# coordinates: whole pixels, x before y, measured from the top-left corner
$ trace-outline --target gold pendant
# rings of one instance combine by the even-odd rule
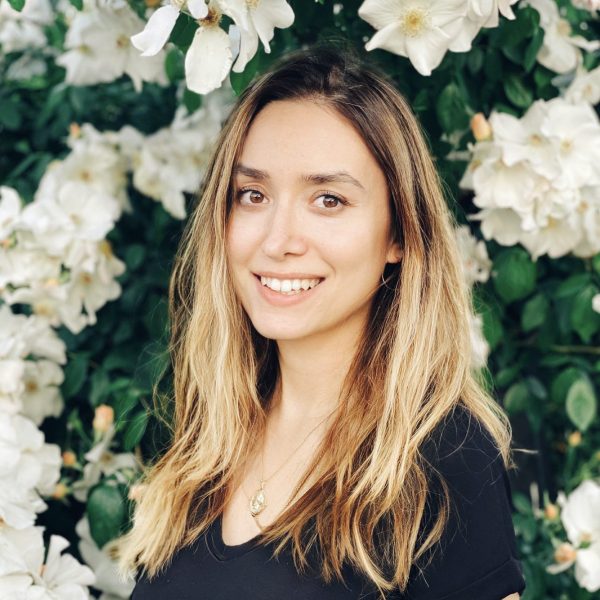
[[[261,480],[261,485],[259,489],[251,496],[249,506],[252,517],[258,516],[264,509],[267,505],[264,489],[265,482]]]

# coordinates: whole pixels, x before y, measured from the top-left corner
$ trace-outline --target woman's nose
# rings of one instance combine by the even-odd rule
[[[262,248],[265,255],[274,259],[280,259],[284,257],[288,254],[303,254],[306,250],[307,246],[306,241],[306,233],[302,225],[302,220],[297,207],[290,201],[280,201],[274,203],[270,213],[270,218],[267,222],[263,240]]]

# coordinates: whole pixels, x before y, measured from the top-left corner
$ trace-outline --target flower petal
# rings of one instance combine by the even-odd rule
[[[218,27],[200,27],[195,33],[194,38],[185,58],[185,69],[187,86],[190,90],[200,94],[205,94],[219,87],[229,72],[232,62],[232,55],[229,38],[226,32]]]
[[[204,0],[187,0],[187,6],[192,16],[196,19],[201,19],[205,18],[208,14],[208,7]]]
[[[131,42],[134,47],[142,51],[142,56],[152,56],[157,54],[167,42],[171,32],[179,15],[179,10],[172,5],[168,5],[160,8],[153,13],[143,31],[131,37]]]

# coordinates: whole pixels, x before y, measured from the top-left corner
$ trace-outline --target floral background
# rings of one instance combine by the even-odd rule
[[[283,53],[321,39],[348,41],[391,75],[421,120],[459,225],[456,232],[463,256],[465,278],[474,289],[473,365],[512,418],[518,470],[512,473],[516,529],[527,582],[525,600],[589,600],[600,597],[600,421],[596,406],[600,379],[600,2],[596,0],[295,0],[129,0],[0,0],[0,599],[125,599],[131,594],[132,582],[118,580],[115,569],[118,537],[128,528],[133,507],[144,490],[139,477],[169,441],[168,402],[161,413],[153,408],[153,388],[159,398],[169,392],[166,293],[171,260],[214,140],[237,94]]]

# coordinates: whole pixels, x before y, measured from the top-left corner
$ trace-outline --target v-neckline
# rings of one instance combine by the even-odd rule
[[[210,535],[212,549],[219,560],[227,560],[241,556],[249,552],[259,544],[261,534],[258,534],[252,538],[240,544],[228,545],[223,541],[222,526],[222,513],[214,520],[214,527],[211,528]]]

